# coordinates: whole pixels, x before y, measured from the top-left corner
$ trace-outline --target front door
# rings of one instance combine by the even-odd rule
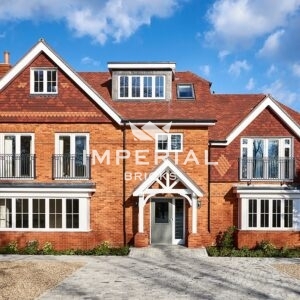
[[[151,244],[183,244],[185,232],[184,231],[185,218],[184,199],[174,199],[158,198],[156,199],[152,199],[151,204]]]

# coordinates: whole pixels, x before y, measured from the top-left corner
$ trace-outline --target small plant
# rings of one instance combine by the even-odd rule
[[[39,244],[37,240],[31,240],[33,241],[28,241],[26,244],[25,248],[23,250],[24,254],[26,254],[33,255],[38,254],[39,250]]]
[[[8,254],[17,254],[19,252],[18,245],[17,241],[12,241],[4,248],[4,252]]]
[[[266,256],[278,256],[277,252],[278,252],[277,249],[270,241],[262,240],[260,243],[259,242],[255,248],[256,250],[260,250],[263,251]],[[275,255],[276,253],[277,255]]]
[[[109,255],[110,253],[110,246],[109,242],[105,241],[104,241],[93,249],[94,255]]]
[[[218,236],[217,237],[217,245],[219,248],[234,249],[235,247],[235,242],[234,235],[236,231],[236,227],[234,226],[232,226],[222,233],[220,232]]]
[[[48,255],[55,254],[55,253],[54,247],[51,242],[46,242],[43,246],[42,250],[43,254]]]

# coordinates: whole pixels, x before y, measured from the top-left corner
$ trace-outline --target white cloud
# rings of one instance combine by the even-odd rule
[[[246,71],[250,69],[251,68],[249,64],[248,64],[246,60],[242,60],[244,61],[236,61],[232,64],[230,66],[228,72],[231,74],[236,75],[234,76],[239,76],[242,70]]]
[[[210,66],[208,65],[202,65],[204,66],[200,66],[200,69],[202,73],[206,76],[209,76],[210,74]]]
[[[267,75],[270,76],[272,76],[276,71],[277,73],[277,69],[274,64],[272,64],[267,71]]]
[[[245,46],[249,45],[254,39],[271,33],[278,28],[281,27],[287,26],[289,21],[290,17],[294,15],[300,7],[300,0],[291,0],[287,1],[277,0],[217,0],[208,12],[207,17],[212,26],[212,29],[206,33],[206,39],[211,43],[224,46],[224,43],[233,48]]]
[[[229,55],[230,55],[230,51],[226,50],[221,50],[218,54],[219,59],[222,60]]]
[[[121,0],[105,0],[100,1],[96,0],[85,1],[79,0],[29,0],[31,1],[23,0],[1,0],[0,5],[0,20],[5,21],[30,20],[34,21],[55,20],[61,20],[65,21],[70,29],[78,36],[90,36],[96,41],[103,44],[110,38],[117,42],[132,35],[140,26],[150,24],[151,18],[156,17],[163,18],[172,15],[181,0],[150,0],[137,0],[133,1]]]
[[[100,62],[89,57],[90,56],[86,56],[82,58],[81,61],[82,64],[87,65],[99,66],[100,64]]]
[[[276,32],[271,34],[266,40],[262,48],[262,49],[259,50],[258,54],[261,56],[265,56],[267,57],[279,51],[281,43],[280,39],[281,39],[285,32],[286,31],[282,29],[277,31]]]
[[[250,91],[251,89],[252,91],[255,86],[255,82],[253,78],[250,78],[246,86],[246,89]]]
[[[292,71],[295,76],[300,77],[300,63],[294,63],[292,66]]]
[[[267,85],[262,88],[263,92],[267,94],[271,94],[275,99],[289,106],[293,106],[291,105],[296,102],[297,98],[299,98],[299,94],[298,96],[297,93],[289,91],[281,80],[278,79],[270,84],[271,85]]]

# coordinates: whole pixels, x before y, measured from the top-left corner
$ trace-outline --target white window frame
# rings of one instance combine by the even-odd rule
[[[155,137],[155,151],[158,152],[183,152],[183,134],[181,133],[157,133]],[[172,144],[172,136],[174,136],[175,135],[179,135],[181,138],[181,148],[179,149],[173,149],[171,148]],[[158,149],[159,137],[163,135],[167,137],[167,149]]]
[[[279,195],[275,197],[274,196],[270,197],[262,197],[253,195],[253,197],[241,198],[239,199],[240,217],[240,223],[239,227],[241,230],[258,231],[300,231],[300,199],[293,198],[281,196]],[[284,227],[284,200],[293,200],[293,227]],[[273,200],[281,201],[281,213],[280,211],[281,219],[281,227],[272,227],[273,205]],[[261,227],[261,200],[269,200],[269,227]],[[257,218],[257,227],[249,227],[249,200],[257,200],[257,212],[256,214]]]
[[[253,159],[253,140],[264,140],[263,153],[264,154],[263,159],[268,159],[268,149],[269,141],[277,140],[279,142],[278,153],[278,158],[281,159],[288,158],[285,155],[285,150],[289,148],[289,159],[293,159],[293,139],[290,137],[252,137],[250,138],[241,138],[240,143],[240,181],[246,181],[250,179],[253,180],[292,180],[294,175],[293,163],[289,165],[289,173],[291,178],[284,178],[285,168],[281,168],[278,173],[278,178],[269,178],[268,169],[266,166],[264,169],[264,173],[262,178],[257,178],[252,176],[253,168],[251,163],[247,163],[247,178],[243,178],[243,165],[242,160],[246,158],[243,155],[244,150],[247,154],[247,159]],[[286,143],[287,140],[290,143]]]
[[[46,232],[52,231],[58,232],[67,231],[71,232],[86,231],[90,231],[90,220],[89,216],[90,212],[90,201],[89,197],[75,197],[78,195],[70,195],[62,197],[57,194],[56,195],[44,197],[40,195],[30,195],[30,197],[20,194],[20,197],[16,196],[12,197],[8,196],[1,196],[0,199],[12,199],[12,228],[0,228],[0,232],[3,231],[48,231]],[[67,228],[66,223],[66,216],[67,218],[66,209],[66,199],[79,199],[79,228]],[[50,199],[62,199],[62,228],[50,228],[49,220],[50,212]],[[16,228],[16,199],[28,199],[28,228]],[[33,228],[33,199],[45,199],[45,228]],[[2,225],[7,221],[2,219]]]
[[[181,100],[191,100],[195,99],[195,95],[194,88],[193,84],[189,83],[181,83],[176,85],[178,86],[176,87],[177,91],[177,98]],[[189,87],[191,90],[192,95],[191,96],[187,96],[185,97],[180,95],[180,88],[184,88],[185,87]]]
[[[76,149],[76,137],[80,136],[84,136],[86,139],[86,154],[84,155],[89,155],[90,151],[89,145],[90,143],[90,137],[89,133],[55,133],[55,155],[61,155],[64,153],[61,153],[60,137],[62,136],[66,136],[70,137],[70,155],[75,155]],[[76,176],[73,174],[71,174],[70,179],[76,179]],[[62,175],[58,177],[63,177],[63,174],[59,174]],[[82,179],[79,175],[78,178],[78,179]],[[74,170],[75,170],[75,168],[71,168]],[[63,179],[68,179],[67,177]],[[59,178],[54,178],[57,179],[61,179]]]
[[[22,154],[21,151],[21,137],[29,136],[31,137],[30,154],[30,155],[34,155],[35,153],[35,135],[32,133],[15,133],[7,132],[5,133],[0,133],[0,154],[8,154],[6,153],[5,152],[5,137],[8,136],[14,136],[15,138],[15,152],[14,154],[18,156]],[[20,162],[21,161],[17,160],[15,166],[15,176],[11,176],[11,178],[18,179],[23,179],[21,180],[28,178],[28,179],[32,179],[34,175],[34,170],[35,166],[33,162],[31,171],[29,172],[33,175],[28,177],[24,176],[21,177],[19,173],[20,173]],[[0,170],[0,172],[5,172],[5,170]]]
[[[150,74],[149,75],[145,74],[143,75],[137,74],[129,75],[123,74],[125,75],[119,75],[118,78],[118,99],[125,99],[123,100],[130,99],[132,100],[139,99],[145,100],[150,99],[165,99],[166,97],[166,76],[164,75],[157,75],[159,74],[154,75]],[[151,77],[152,79],[152,96],[150,97],[144,96],[144,78],[147,77]],[[127,77],[128,79],[128,95],[127,97],[121,96],[121,77]],[[132,95],[133,82],[132,79],[138,77],[140,81],[140,96],[138,97]],[[157,87],[156,82],[156,78],[158,77],[162,77],[164,82],[163,83],[163,95],[161,96],[156,96],[156,89]]]
[[[58,72],[57,68],[31,68],[30,71],[30,93],[33,94],[37,94],[41,95],[46,94],[54,94],[52,95],[58,94]],[[48,84],[47,77],[47,71],[56,71],[56,83],[55,87],[53,91],[47,91],[47,82]],[[35,91],[35,87],[34,72],[37,71],[42,71],[43,73],[43,91]]]

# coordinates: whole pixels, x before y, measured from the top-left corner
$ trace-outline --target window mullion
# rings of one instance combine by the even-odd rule
[[[62,229],[66,229],[66,198],[62,198]]]
[[[12,228],[15,229],[16,227],[16,198],[12,198],[11,202],[12,200]]]
[[[28,198],[28,228],[31,229],[33,228],[33,217],[32,202],[32,198]]]

